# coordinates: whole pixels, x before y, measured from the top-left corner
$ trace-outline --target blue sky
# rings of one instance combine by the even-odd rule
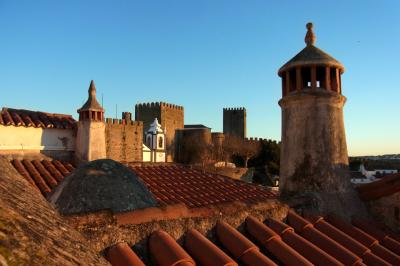
[[[278,68],[304,47],[305,23],[313,21],[317,40],[316,45],[345,64],[346,71],[342,77],[343,93],[348,99],[345,109],[345,122],[348,145],[350,155],[400,153],[400,66],[400,1],[248,1],[228,0],[192,1],[186,0],[154,1],[32,1],[0,0],[0,106],[4,106],[71,114],[76,115],[76,111],[86,99],[90,80],[94,78],[99,96],[103,94],[106,117],[114,117],[117,103],[119,118],[121,111],[132,111],[137,102],[164,101],[185,106],[185,123],[202,123],[218,131],[222,131],[222,107],[247,107],[248,135],[279,140],[281,123],[280,109],[277,103],[281,96],[280,80],[277,74]]]

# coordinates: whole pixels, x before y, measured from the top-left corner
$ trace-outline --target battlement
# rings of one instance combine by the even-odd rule
[[[224,113],[225,112],[232,111],[242,111],[246,112],[246,108],[244,107],[234,107],[232,108],[223,108]]]
[[[223,133],[226,135],[236,136],[241,138],[245,138],[246,136],[246,116],[247,116],[245,107],[234,107],[232,108],[223,108]]]
[[[138,126],[142,126],[143,124],[143,122],[141,121],[134,121],[132,120],[128,121],[124,119],[118,119],[110,118],[106,118],[105,121],[106,125],[124,125],[131,126],[129,125]]]
[[[172,109],[179,110],[183,110],[184,108],[185,107],[181,106],[164,102],[153,102],[149,103],[140,103],[135,105],[135,109],[145,109],[160,108],[160,107]]]

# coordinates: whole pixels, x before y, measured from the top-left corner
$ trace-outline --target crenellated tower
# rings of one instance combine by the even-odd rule
[[[246,110],[243,106],[239,108],[223,108],[223,132],[225,135],[229,135],[238,137],[243,139],[247,137],[246,120]]]
[[[101,107],[96,98],[96,89],[93,79],[90,84],[88,92],[89,96],[87,101],[81,108],[76,111],[79,113],[79,118],[76,143],[76,159],[80,162],[86,162],[94,160],[106,158],[105,130],[104,115],[104,109]]]
[[[309,195],[318,199],[319,209],[323,211],[329,210],[333,211],[338,208],[340,199],[344,201],[349,200],[353,201],[346,204],[359,206],[358,201],[351,186],[348,171],[348,157],[343,115],[343,109],[346,99],[342,94],[341,76],[344,71],[344,66],[338,61],[323,51],[314,46],[316,41],[312,23],[307,23],[307,33],[305,39],[306,47],[279,69],[278,74],[282,80],[282,98],[279,102],[282,112],[282,125],[280,175],[280,187],[281,195],[290,197]]]
[[[167,162],[171,162],[175,161],[176,153],[176,130],[184,128],[184,107],[176,105],[163,102],[154,102],[150,103],[140,103],[135,105],[135,121],[143,121],[143,125],[144,129],[148,129],[154,121],[154,118],[156,118],[163,128],[166,139],[165,141],[166,159]],[[144,132],[144,138],[146,137]]]

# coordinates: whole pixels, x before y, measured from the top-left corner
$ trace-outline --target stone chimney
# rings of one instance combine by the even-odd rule
[[[308,23],[305,39],[306,47],[279,69],[278,74],[282,79],[282,98],[279,102],[282,112],[282,125],[280,169],[280,181],[279,186],[282,197],[292,200],[296,198],[308,198],[309,204],[315,207],[316,211],[323,212],[334,212],[340,215],[346,209],[346,215],[359,213],[364,211],[364,207],[359,199],[350,182],[348,167],[348,157],[343,114],[343,109],[346,99],[342,94],[341,76],[344,72],[344,66],[338,61],[323,51],[314,46],[316,40],[312,23]]]
[[[105,130],[104,115],[104,110],[98,102],[96,98],[96,88],[93,80],[92,79],[88,92],[88,99],[84,105],[76,111],[79,113],[79,117],[77,134],[76,147],[75,152],[78,163],[91,161],[106,158]]]

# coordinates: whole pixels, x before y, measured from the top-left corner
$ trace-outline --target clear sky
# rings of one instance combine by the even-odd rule
[[[277,74],[278,68],[304,47],[305,24],[312,20],[317,38],[316,45],[343,63],[347,69],[342,78],[343,93],[348,99],[345,109],[345,125],[350,155],[400,153],[400,1],[296,1],[218,0],[200,1],[180,0],[139,1],[29,0],[0,0],[0,106],[73,114],[76,118],[76,111],[87,98],[87,90],[91,79],[95,80],[99,97],[103,96],[107,117],[114,117],[117,104],[119,119],[122,111],[134,111],[134,105],[139,102],[163,101],[185,106],[185,123],[202,123],[217,131],[222,131],[222,107],[247,107],[247,127],[249,136],[280,140],[281,115],[278,104],[281,94],[281,82]]]

